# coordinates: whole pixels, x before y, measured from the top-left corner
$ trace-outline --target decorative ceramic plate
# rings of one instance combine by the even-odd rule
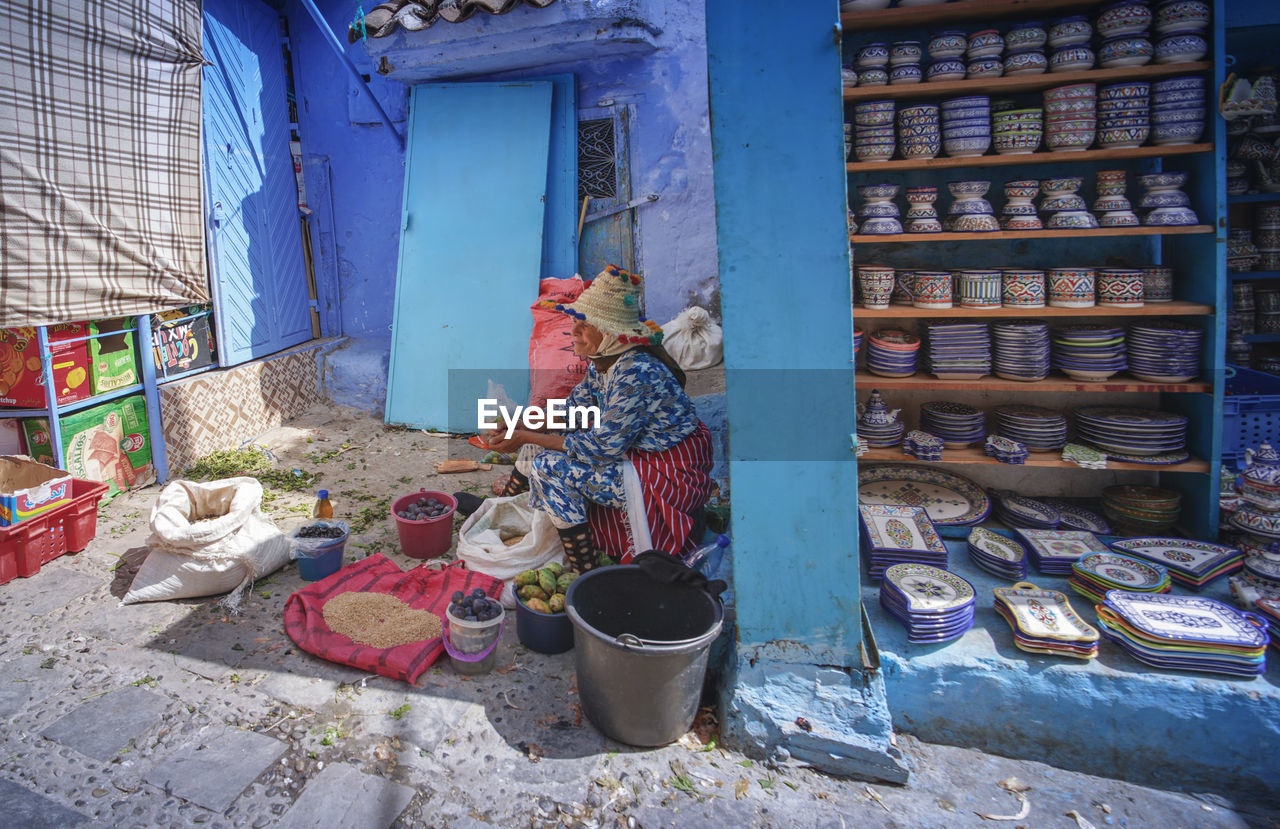
[[[1042,498],[1041,501],[1057,510],[1061,517],[1061,527],[1069,529],[1077,529],[1100,534],[1110,534],[1111,528],[1104,517],[1089,509],[1055,498]]]
[[[1168,465],[1184,463],[1190,459],[1190,453],[1184,450],[1178,450],[1142,456],[1108,450],[1105,454],[1109,460],[1132,463],[1154,465]]]
[[[991,493],[998,500],[1000,509],[1013,518],[1019,519],[1024,522],[1044,526],[1051,526],[1056,527],[1061,520],[1061,516],[1056,509],[1038,500],[1017,495],[1009,490],[995,490]]]
[[[1020,632],[1029,637],[1059,641],[1093,643],[1099,639],[1098,631],[1082,619],[1071,606],[1067,596],[1057,591],[1040,589],[1028,582],[1020,582],[1009,588],[994,588],[993,592],[997,601],[1002,602],[1012,615]]]
[[[991,505],[988,496],[980,485],[968,478],[953,472],[922,465],[890,463],[859,464],[859,500],[862,504],[883,505],[902,505],[925,507],[933,524],[950,526],[975,524],[989,516]]]
[[[1168,575],[1164,568],[1134,558],[1113,553],[1096,553],[1083,556],[1072,567],[1078,572],[1089,574],[1106,583],[1118,585],[1122,584],[1137,591],[1149,591],[1160,587],[1166,583]]]
[[[1163,537],[1137,537],[1112,542],[1110,546],[1113,550],[1138,556],[1185,573],[1196,575],[1206,572],[1241,554],[1240,550],[1228,546],[1190,539]]]
[[[872,550],[917,551],[946,554],[947,549],[937,534],[925,508],[913,506],[870,504],[864,504],[859,507],[861,518]]]
[[[968,544],[987,556],[1017,565],[1025,561],[1027,553],[1024,547],[1015,540],[982,527],[975,527],[968,537]]]
[[[1042,559],[1055,560],[1073,560],[1091,553],[1105,553],[1111,550],[1090,532],[1070,530],[1046,529],[1026,529],[1020,528],[1016,530],[1030,546],[1032,551]]]
[[[1106,594],[1106,603],[1129,623],[1143,632],[1162,639],[1228,645],[1245,648],[1261,647],[1268,643],[1267,631],[1248,621],[1240,612],[1221,602],[1206,597],[1163,594],[1135,593],[1113,589]]]
[[[941,569],[922,564],[904,563],[892,566],[886,570],[884,579],[905,598],[910,613],[926,612],[954,611],[974,602],[976,594],[971,584],[960,576]]]

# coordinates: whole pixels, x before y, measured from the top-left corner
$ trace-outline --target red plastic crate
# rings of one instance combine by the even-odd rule
[[[69,552],[74,553],[83,550],[96,535],[97,505],[109,488],[107,484],[88,480],[72,478],[72,500],[68,503],[12,526],[0,529],[0,584],[7,583],[17,577],[29,577],[37,574],[44,564]]]

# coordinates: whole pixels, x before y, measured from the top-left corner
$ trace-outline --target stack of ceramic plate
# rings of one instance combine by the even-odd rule
[[[942,401],[932,401],[921,405],[920,429],[941,439],[946,448],[964,448],[982,441],[986,434],[985,415],[981,410],[964,404]]]
[[[1073,563],[1086,554],[1110,552],[1109,548],[1093,534],[1084,531],[1053,529],[1020,529],[1016,531],[1027,545],[1032,561],[1039,572],[1052,575],[1071,575]]]
[[[867,367],[874,374],[887,377],[906,377],[915,374],[920,341],[915,335],[900,329],[881,329],[870,335],[869,341]]]
[[[1203,329],[1183,323],[1157,320],[1129,326],[1126,339],[1129,373],[1136,378],[1157,383],[1180,383],[1190,381],[1201,373],[1201,350],[1204,333]]]
[[[1259,613],[1268,622],[1270,639],[1273,647],[1280,649],[1280,601],[1263,598],[1256,601],[1256,608]]]
[[[1165,568],[1136,558],[1115,553],[1093,553],[1081,557],[1073,565],[1069,583],[1076,592],[1096,603],[1103,602],[1107,590],[1119,589],[1142,593],[1168,593],[1171,586],[1169,574]]]
[[[993,366],[995,375],[1004,379],[1032,382],[1045,379],[1050,371],[1050,338],[1048,326],[1044,322],[1032,320],[1011,320],[993,323],[991,328],[993,337]]]
[[[925,565],[908,563],[894,565],[885,572],[879,595],[880,604],[883,609],[907,628],[909,643],[932,643],[949,641],[960,637],[973,626],[976,595],[972,585],[961,577],[945,570]]]
[[[1055,329],[1051,334],[1053,366],[1074,379],[1086,381],[1103,381],[1127,367],[1123,329],[1094,324],[1082,324]]]
[[[975,565],[997,577],[1016,581],[1026,577],[1028,560],[1026,549],[1015,539],[981,527],[975,527],[968,536],[968,550],[970,558]]]
[[[1022,496],[1007,490],[991,490],[995,516],[1009,527],[1020,528],[1053,529],[1059,525],[1061,517],[1057,510],[1040,501]]]
[[[927,564],[947,568],[948,552],[924,508],[916,506],[862,504],[858,507],[871,578],[878,581],[887,569],[895,564],[906,563]]]
[[[986,323],[970,323],[953,320],[927,322],[928,355],[927,359],[929,370],[938,379],[979,379],[988,375],[991,369],[990,334]]]
[[[1214,580],[1238,570],[1242,565],[1243,555],[1240,550],[1229,546],[1189,539],[1165,537],[1140,537],[1113,541],[1111,546],[1114,550],[1164,566],[1168,571],[1172,580],[1185,587],[1198,591]]]
[[[1180,516],[1181,495],[1178,491],[1146,486],[1113,485],[1103,489],[1103,511],[1116,526],[1118,532],[1131,535],[1152,535],[1164,532],[1175,523]]]
[[[1206,597],[1140,593],[1111,589],[1097,609],[1102,634],[1140,662],[1156,667],[1217,673],[1246,678],[1265,673],[1265,650],[1269,637],[1267,620],[1258,614],[1241,612],[1223,603]]]
[[[1105,518],[1092,510],[1082,506],[1055,498],[1040,498],[1039,500],[1057,510],[1061,517],[1060,528],[1081,530],[1100,534],[1111,534],[1111,528]]]
[[[1026,652],[1058,655],[1089,659],[1097,655],[1099,636],[1098,630],[1085,622],[1075,611],[1066,595],[1058,591],[1041,589],[1028,582],[1020,582],[1012,588],[994,588],[994,609],[1012,628],[1016,647]]]
[[[1067,443],[1068,429],[1067,420],[1061,413],[1041,407],[1014,404],[998,406],[994,410],[997,423],[996,430],[999,435],[1024,444],[1031,453],[1053,451],[1061,448]]]
[[[1182,450],[1186,445],[1187,415],[1138,408],[1095,406],[1078,408],[1075,413],[1075,426],[1077,437],[1105,451],[1140,457]]]

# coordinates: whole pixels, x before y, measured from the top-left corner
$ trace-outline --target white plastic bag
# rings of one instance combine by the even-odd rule
[[[674,319],[662,326],[664,333],[663,346],[680,367],[686,371],[709,368],[718,364],[723,358],[723,331],[712,319],[707,310],[697,306],[690,306],[679,313]]]
[[[225,601],[234,610],[242,593],[253,581],[279,568],[290,560],[291,546],[286,536],[261,512],[262,484],[252,477],[239,477],[204,483],[177,480],[163,487],[152,510],[150,521],[149,554],[136,575],[122,604],[231,593]]]
[[[507,609],[515,609],[516,603],[512,584],[514,577],[524,570],[540,568],[553,561],[564,563],[564,550],[557,531],[547,514],[528,505],[529,493],[525,492],[517,496],[486,499],[478,510],[465,520],[458,532],[457,554],[467,567],[505,582],[501,600]],[[504,542],[521,535],[520,541],[508,546]]]

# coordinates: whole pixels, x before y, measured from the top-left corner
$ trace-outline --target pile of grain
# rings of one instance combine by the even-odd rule
[[[390,648],[405,644],[433,639],[441,635],[442,628],[441,619],[430,612],[414,609],[396,597],[385,594],[350,591],[334,597],[326,602],[322,609],[325,622],[334,632],[345,635],[360,644],[378,648]]]

